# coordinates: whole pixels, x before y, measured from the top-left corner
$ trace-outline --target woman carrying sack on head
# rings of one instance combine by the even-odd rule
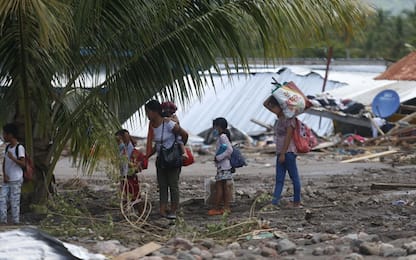
[[[188,133],[175,122],[168,118],[163,118],[161,104],[155,100],[151,100],[145,104],[146,114],[150,122],[149,131],[152,131],[153,141],[156,143],[152,150],[147,152],[146,157],[148,158],[155,153],[157,153],[156,165],[157,179],[159,187],[160,207],[160,216],[172,219],[176,219],[176,213],[179,203],[179,177],[181,169],[182,156],[179,145],[177,143],[178,136],[182,137],[182,142],[186,144],[188,137]],[[168,210],[168,196],[169,192],[171,203],[169,213]],[[176,149],[177,154],[170,153]],[[171,159],[176,156],[176,161]],[[179,162],[176,165],[173,161]],[[173,148],[177,145],[177,149]]]

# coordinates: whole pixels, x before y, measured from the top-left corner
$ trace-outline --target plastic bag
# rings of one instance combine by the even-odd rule
[[[305,110],[306,106],[306,101],[305,97],[296,86],[293,82],[289,82],[282,85],[278,84],[279,83],[273,84],[277,87],[272,91],[272,95],[276,98],[286,118],[292,118],[297,115],[301,113]]]

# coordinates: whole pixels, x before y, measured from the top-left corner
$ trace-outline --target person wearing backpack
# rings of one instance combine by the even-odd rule
[[[263,102],[264,107],[276,115],[278,120],[275,126],[275,139],[277,159],[276,162],[276,179],[272,202],[273,205],[279,205],[285,180],[286,172],[288,172],[293,184],[294,195],[292,207],[301,207],[301,184],[296,161],[297,151],[293,138],[293,134],[296,127],[296,118],[286,118],[277,100],[272,95]]]
[[[5,142],[9,143],[6,148],[4,156],[3,167],[3,182],[0,193],[0,223],[7,224],[7,205],[10,200],[10,205],[13,224],[20,224],[20,208],[21,188],[23,181],[23,167],[25,167],[25,149],[23,145],[19,145],[17,139],[18,127],[14,124],[10,123],[3,126],[3,138]],[[16,156],[17,153],[20,156]]]
[[[230,203],[232,196],[231,191],[232,193],[231,183],[233,179],[233,172],[230,160],[233,149],[232,145],[230,141],[230,133],[227,128],[229,124],[225,118],[220,117],[213,120],[213,133],[214,137],[217,137],[216,150],[216,154],[214,158],[215,164],[217,171],[215,178],[215,198],[214,207],[208,211],[208,215],[212,216],[215,215],[221,215],[225,212],[231,213],[230,207]],[[222,201],[224,204],[224,208],[219,207]]]

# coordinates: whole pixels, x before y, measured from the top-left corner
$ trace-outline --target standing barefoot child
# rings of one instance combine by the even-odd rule
[[[228,130],[227,131],[228,124],[225,118],[216,118],[213,122],[213,135],[218,137],[216,145],[216,154],[214,159],[217,170],[217,173],[215,177],[216,182],[215,185],[216,194],[215,197],[215,204],[214,208],[208,211],[208,215],[212,216],[215,215],[220,215],[226,212],[230,212],[230,203],[232,195],[231,193],[232,191],[231,186],[233,177],[232,174],[232,168],[230,162],[231,153],[234,151],[230,142],[230,134]],[[219,207],[222,201],[224,204],[224,208]]]
[[[293,139],[293,134],[296,124],[296,118],[286,118],[277,100],[272,96],[271,96],[262,103],[268,110],[277,115],[278,119],[277,123],[275,126],[275,138],[277,159],[276,164],[276,180],[272,203],[274,205],[278,205],[281,197],[285,179],[286,171],[288,172],[293,184],[294,193],[293,206],[296,207],[301,207],[301,185],[296,162],[297,152]]]

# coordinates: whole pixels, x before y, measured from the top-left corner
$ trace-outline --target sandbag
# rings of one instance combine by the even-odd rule
[[[286,82],[282,84],[274,83],[275,88],[272,92],[273,97],[277,100],[286,118],[292,118],[297,115],[301,114],[306,108],[308,99],[305,96],[296,86],[292,81],[288,83]]]

